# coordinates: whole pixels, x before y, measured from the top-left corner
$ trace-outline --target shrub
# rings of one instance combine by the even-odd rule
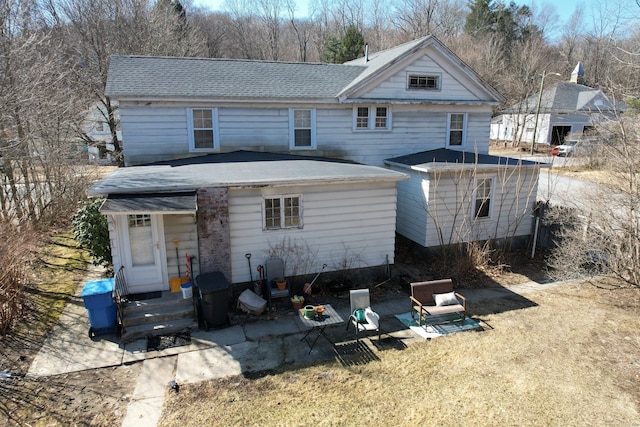
[[[0,242],[0,335],[5,335],[14,325],[16,320],[20,318],[24,311],[25,295],[23,288],[26,278],[24,263],[22,259],[16,257],[28,252],[25,241],[28,240],[27,233],[19,233],[4,226],[2,232],[3,238]]]
[[[82,247],[88,251],[92,259],[93,265],[101,265],[112,269],[112,260],[107,219],[98,211],[103,202],[103,199],[91,199],[82,206],[73,217],[72,222],[74,234],[74,238]]]

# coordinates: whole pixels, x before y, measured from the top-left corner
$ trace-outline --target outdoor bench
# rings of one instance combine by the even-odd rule
[[[411,315],[414,320],[418,315],[418,324],[422,325],[427,318],[431,316],[436,316],[453,313],[457,313],[461,316],[461,320],[464,320],[466,316],[466,301],[465,297],[458,293],[453,291],[453,284],[450,278],[438,280],[410,283],[411,291],[410,301],[412,305]]]

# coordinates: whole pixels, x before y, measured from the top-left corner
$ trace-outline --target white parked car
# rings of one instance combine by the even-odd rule
[[[577,140],[574,139],[570,140],[565,140],[563,144],[557,146],[552,149],[552,155],[557,156],[572,156],[577,153],[584,154],[589,153],[594,148],[595,140]]]

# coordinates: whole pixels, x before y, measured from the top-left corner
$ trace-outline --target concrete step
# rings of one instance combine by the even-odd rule
[[[138,325],[159,323],[188,318],[194,319],[194,308],[192,304],[178,304],[174,305],[168,305],[148,306],[146,310],[135,310],[131,312],[125,309],[123,319],[123,324],[125,328]]]
[[[182,307],[193,307],[193,301],[191,298],[187,299],[183,299],[181,293],[177,293],[163,292],[162,297],[160,298],[149,299],[140,301],[131,301],[124,304],[123,309],[125,316],[133,313],[142,312],[150,312],[164,309],[165,307],[169,307],[178,309]]]
[[[187,329],[194,330],[198,328],[197,322],[192,318],[186,318],[171,321],[125,327],[120,338],[120,343],[123,344],[150,336],[170,334],[185,330]]]

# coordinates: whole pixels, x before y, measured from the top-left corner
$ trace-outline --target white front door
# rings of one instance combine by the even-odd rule
[[[162,216],[145,214],[122,215],[121,221],[123,261],[128,289],[130,293],[135,293],[168,290],[169,288],[164,272],[166,268],[163,261],[165,257]]]

